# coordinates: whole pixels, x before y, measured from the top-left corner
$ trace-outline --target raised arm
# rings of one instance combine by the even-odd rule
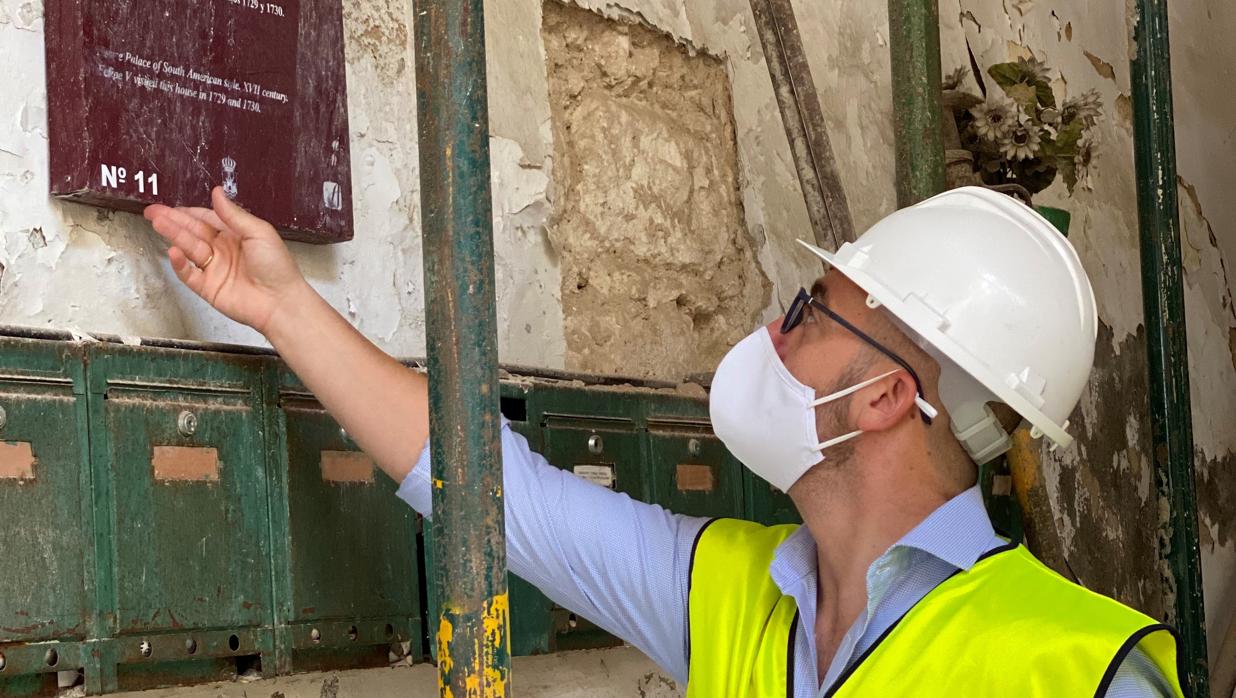
[[[240,208],[215,188],[212,209],[149,207],[145,215],[171,246],[169,256],[173,270],[188,287],[225,315],[262,333],[333,416],[390,477],[401,484],[400,496],[420,512],[431,515],[432,499],[429,468],[427,380],[399,363],[370,343],[307,284],[280,237],[270,225]],[[644,650],[679,680],[687,679],[686,608],[691,547],[703,520],[682,517],[586,482],[553,467],[529,449],[525,440],[504,427],[502,440],[509,566],[556,600]]]
[[[229,318],[252,327],[265,336],[299,378],[353,438],[395,482],[402,482],[421,453],[428,435],[427,381],[424,376],[401,365],[360,334],[307,283],[283,241],[271,225],[240,208],[217,187],[212,194],[213,209],[152,206],[144,212],[158,233],[170,243],[169,258],[174,272],[190,289]]]

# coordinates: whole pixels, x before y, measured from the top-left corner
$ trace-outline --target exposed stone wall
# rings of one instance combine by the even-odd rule
[[[754,243],[744,224],[738,178],[736,145],[728,80],[721,60],[689,50],[645,26],[608,20],[595,13],[549,1],[544,7],[543,35],[546,47],[555,149],[555,218],[548,233],[561,262],[563,311],[566,323],[567,366],[574,369],[675,379],[714,368],[723,353],[755,325],[768,300],[769,284],[754,259]]]

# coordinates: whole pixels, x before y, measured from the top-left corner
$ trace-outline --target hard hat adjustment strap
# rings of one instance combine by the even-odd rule
[[[973,404],[974,409],[964,410],[962,414],[951,414],[954,435],[963,446],[974,462],[980,465],[990,461],[1009,450],[1011,446],[1011,439],[988,406],[984,404]]]

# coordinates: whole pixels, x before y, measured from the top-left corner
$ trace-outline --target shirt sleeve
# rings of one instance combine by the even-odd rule
[[[1134,648],[1120,665],[1106,693],[1106,698],[1174,698],[1174,693],[1167,680],[1154,662],[1138,647]]]
[[[550,599],[640,649],[682,684],[687,680],[687,603],[691,553],[696,535],[707,519],[675,515],[659,506],[643,503],[549,465],[542,456],[531,451],[525,438],[511,430],[504,420],[501,434],[508,569],[541,589]],[[427,518],[431,516],[430,451],[428,445],[398,491],[398,496]]]

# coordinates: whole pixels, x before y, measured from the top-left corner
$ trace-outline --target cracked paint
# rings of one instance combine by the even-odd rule
[[[957,0],[958,17],[971,12],[974,18],[942,23],[943,68],[964,65],[966,39],[983,65],[1012,58],[1026,49],[1061,72],[1067,96],[1097,88],[1103,100],[1105,116],[1099,127],[1100,152],[1093,190],[1070,197],[1058,185],[1041,194],[1040,202],[1069,209],[1074,215],[1070,237],[1091,277],[1102,321],[1092,381],[1074,417],[1077,446],[1043,456],[1044,473],[1071,566],[1085,582],[1153,613],[1170,604],[1171,589],[1164,589],[1153,563],[1158,512],[1150,463],[1145,360],[1128,57],[1137,16],[1133,0],[1085,3],[1038,2],[1024,14],[987,0]],[[1198,461],[1198,485],[1208,632],[1212,658],[1236,607],[1236,539],[1236,509],[1233,498],[1236,409],[1236,319],[1227,267],[1236,256],[1236,203],[1224,190],[1236,144],[1236,125],[1226,116],[1236,112],[1233,91],[1213,88],[1226,80],[1223,65],[1232,62],[1215,56],[1215,46],[1227,46],[1222,27],[1236,21],[1236,7],[1213,0],[1171,6],[1181,221],[1194,438]],[[1111,549],[1123,549],[1121,565],[1111,565]],[[1109,32],[1111,26],[1128,27],[1128,32]]]

